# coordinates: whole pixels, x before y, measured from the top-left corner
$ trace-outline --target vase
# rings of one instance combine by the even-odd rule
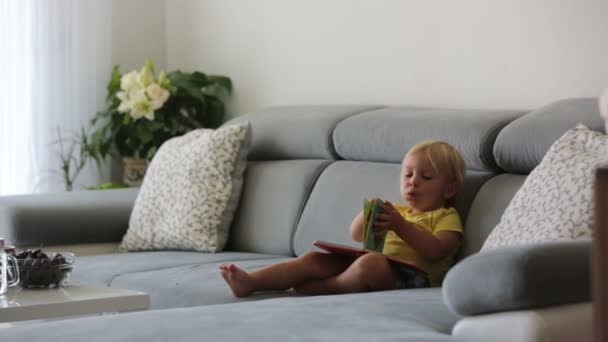
[[[128,157],[122,157],[123,167],[123,183],[130,187],[137,187],[141,185],[145,175],[148,164],[148,161],[145,159],[140,159]]]

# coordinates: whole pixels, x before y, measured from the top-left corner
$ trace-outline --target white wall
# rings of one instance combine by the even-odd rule
[[[166,44],[165,0],[113,0],[112,32],[112,58],[113,64],[119,64],[123,73],[143,67],[146,58],[152,58],[157,69],[166,68],[167,63]]]
[[[456,1],[434,0],[260,0],[167,0],[166,5],[167,45],[167,62],[170,69],[194,70],[231,76],[236,89],[230,111],[239,114],[271,105],[292,104],[365,103],[423,105],[462,108],[532,108],[560,98],[580,96],[596,96],[608,83],[608,0],[464,0]]]

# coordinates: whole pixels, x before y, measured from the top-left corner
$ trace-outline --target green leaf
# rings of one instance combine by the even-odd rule
[[[146,159],[151,160],[153,158],[157,151],[157,147],[155,145],[148,150],[146,155]]]
[[[159,118],[161,115],[162,117],[162,113],[157,113],[156,119],[153,121],[147,121],[146,124],[149,130],[153,132],[161,129],[164,125]],[[157,120],[158,118],[158,122]]]
[[[224,87],[218,84],[211,84],[207,86],[202,88],[201,87],[201,92],[207,96],[213,97],[217,98],[222,101],[227,101],[230,95],[229,91]]]
[[[209,81],[213,83],[221,86],[225,88],[229,95],[232,91],[232,83],[230,78],[223,76],[215,75],[211,75],[213,76],[208,76]]]
[[[196,71],[194,72],[193,72],[189,78],[191,81],[193,83],[200,88],[205,86],[209,84],[210,82],[207,76],[203,73]]]
[[[113,98],[116,93],[120,90],[121,76],[119,69],[119,65],[115,65],[112,72],[110,80],[107,86],[108,95],[107,96],[106,100],[109,101]]]
[[[92,190],[101,190],[112,189],[127,188],[128,186],[122,183],[106,182],[108,183],[104,183],[97,186],[92,187],[88,187],[87,189]]]
[[[225,108],[224,103],[216,99],[211,99],[207,102],[208,104],[208,108],[206,120],[206,126],[210,128],[215,128],[219,127],[223,123],[225,116]]]
[[[176,93],[184,93],[201,101],[204,101],[203,95],[201,91],[199,86],[192,80],[190,75],[183,73],[179,70],[168,75],[169,78],[174,87],[176,87]]]
[[[143,122],[137,126],[137,137],[141,140],[142,144],[146,144],[153,140],[153,135],[152,133],[149,129],[145,122]]]
[[[123,118],[123,125],[126,126],[130,124],[132,120],[131,121],[131,116],[129,114],[125,114]]]
[[[147,57],[145,63],[145,68],[149,70],[152,75],[154,75],[155,71],[153,62],[152,62],[151,58]]]

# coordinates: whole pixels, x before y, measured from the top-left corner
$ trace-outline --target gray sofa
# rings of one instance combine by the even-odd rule
[[[137,189],[74,192],[58,194],[0,197],[0,235],[20,246],[45,245],[49,249],[76,250],[79,254],[72,280],[150,292],[152,308],[148,311],[17,324],[0,330],[0,340],[73,341],[241,341],[245,340],[378,341],[582,341],[590,339],[590,241],[566,242],[522,246],[485,253],[477,253],[516,191],[556,138],[580,121],[597,131],[605,131],[594,99],[566,99],[535,110],[450,110],[430,108],[372,106],[308,106],[272,108],[237,118],[251,120],[253,141],[239,208],[231,226],[230,239],[226,251],[214,254],[180,251],[111,253],[127,229],[129,215],[137,194]],[[464,189],[455,201],[465,226],[465,236],[458,263],[450,270],[441,288],[387,291],[371,293],[306,297],[283,292],[260,293],[246,298],[234,298],[216,268],[228,260],[251,270],[313,250],[312,241],[319,239],[357,245],[349,239],[348,228],[352,217],[360,210],[363,197],[380,196],[397,202],[400,198],[397,183],[401,156],[414,142],[435,137],[455,144],[463,153],[468,167]]]

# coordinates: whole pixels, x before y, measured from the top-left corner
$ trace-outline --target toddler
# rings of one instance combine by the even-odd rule
[[[375,234],[386,234],[386,238],[383,253],[369,253],[357,258],[323,252],[311,251],[291,260],[274,264],[249,273],[229,262],[219,266],[220,272],[236,297],[248,296],[254,292],[293,289],[298,293],[309,294],[327,294],[360,292],[432,286],[438,286],[451,265],[462,239],[462,226],[457,212],[452,206],[452,202],[462,185],[465,171],[465,164],[460,152],[448,143],[433,140],[418,143],[407,152],[402,161],[400,180],[400,192],[407,205],[393,204],[387,201],[382,205],[383,213],[376,216]],[[363,212],[359,212],[351,223],[350,234],[355,241],[363,242]],[[408,268],[389,262],[382,254],[395,256],[409,261],[427,272],[428,278]]]

